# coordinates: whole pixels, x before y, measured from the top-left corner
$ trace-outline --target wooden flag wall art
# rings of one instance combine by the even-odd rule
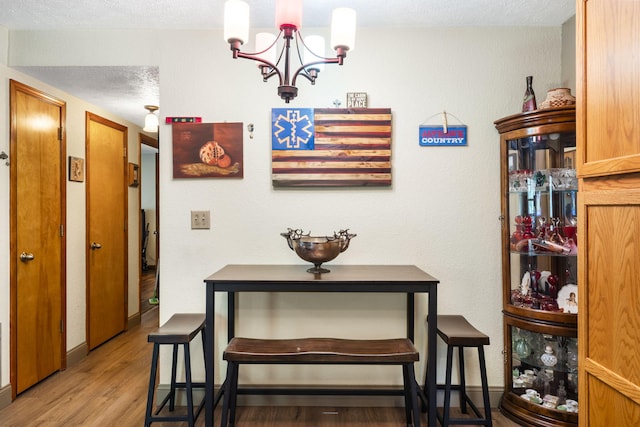
[[[384,108],[368,108],[348,109],[274,108],[272,112],[272,182],[274,187],[340,187],[363,186],[391,186],[391,110]]]

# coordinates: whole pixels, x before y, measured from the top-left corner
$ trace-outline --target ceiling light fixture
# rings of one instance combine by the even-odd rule
[[[153,113],[159,109],[159,106],[149,105],[145,105],[144,108],[150,112],[145,116],[145,123],[143,131],[148,132],[158,132],[159,122],[158,116]]]
[[[257,33],[256,38],[256,53],[245,53],[240,50],[249,37],[249,5],[241,0],[226,0],[224,12],[224,38],[230,45],[234,59],[243,58],[258,61],[264,82],[277,75],[279,80],[278,95],[288,103],[297,96],[296,79],[300,76],[307,78],[313,85],[324,64],[335,64],[342,65],[348,51],[354,49],[355,40],[356,12],[349,8],[336,8],[332,15],[331,44],[336,53],[336,58],[325,58],[325,40],[319,36],[309,36],[303,39],[300,33],[302,18],[302,0],[276,0],[276,26],[280,32],[278,36],[268,33]],[[292,53],[297,56],[300,66],[294,73],[290,71]],[[284,44],[278,54],[277,43],[281,35]],[[293,48],[291,41],[295,40],[295,51]]]

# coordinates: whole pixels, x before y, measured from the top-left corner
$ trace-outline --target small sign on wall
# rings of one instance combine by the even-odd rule
[[[367,108],[368,104],[367,99],[367,93],[363,92],[355,92],[351,93],[347,93],[347,108]]]
[[[419,128],[419,146],[467,146],[467,126],[457,126],[443,127],[442,125],[432,126],[421,125]]]

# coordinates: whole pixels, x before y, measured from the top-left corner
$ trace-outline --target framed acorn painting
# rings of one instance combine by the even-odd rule
[[[243,130],[242,123],[174,123],[172,128],[173,146],[173,178],[243,178]]]

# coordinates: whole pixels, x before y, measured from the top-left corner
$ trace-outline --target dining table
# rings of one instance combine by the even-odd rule
[[[437,426],[436,409],[437,385],[436,381],[437,291],[439,280],[414,265],[330,265],[327,273],[308,273],[305,264],[284,265],[262,264],[229,264],[212,274],[204,280],[206,286],[205,355],[205,426],[213,426],[214,410],[221,397],[223,386],[216,394],[215,389],[214,355],[215,341],[215,297],[218,292],[227,293],[227,339],[231,340],[236,335],[236,316],[240,316],[240,293],[255,292],[269,293],[282,292],[316,293],[321,292],[344,293],[406,293],[406,337],[415,342],[416,294],[428,294],[427,346],[426,353],[426,381],[419,394],[428,412],[428,426]],[[353,394],[370,395],[387,394],[402,394],[401,390],[391,393],[388,389],[346,389],[341,387],[333,390],[323,390],[321,394],[334,394],[338,395]],[[275,390],[254,388],[243,392],[247,394],[317,394],[318,390],[297,387],[289,391],[279,388]]]

